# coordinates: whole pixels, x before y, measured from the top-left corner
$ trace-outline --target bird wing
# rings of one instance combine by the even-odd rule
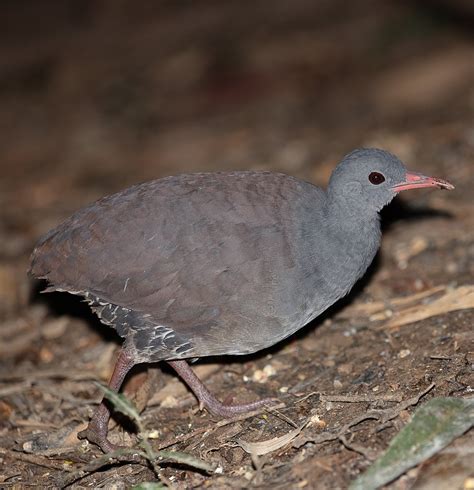
[[[56,288],[74,292],[90,292],[105,301],[146,314],[159,324],[183,331],[191,327],[195,333],[201,326],[209,331],[210,326],[241,323],[243,331],[252,336],[252,328],[263,319],[270,323],[277,321],[298,304],[292,284],[298,277],[292,238],[298,231],[298,205],[306,185],[321,193],[316,187],[285,175],[265,172],[236,172],[228,173],[182,175],[138,185],[103,199],[79,211],[43,239],[33,253],[31,270],[34,275],[45,278]]]

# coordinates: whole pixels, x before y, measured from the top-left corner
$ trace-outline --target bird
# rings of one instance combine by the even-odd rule
[[[285,174],[266,171],[240,171],[184,174],[141,183],[101,199],[78,211],[39,240],[31,255],[30,274],[49,283],[48,291],[63,291],[81,296],[104,324],[113,328],[124,340],[108,388],[118,391],[130,369],[138,363],[167,362],[195,394],[201,407],[218,416],[227,417],[257,409],[273,401],[269,398],[246,404],[226,404],[216,399],[190,367],[189,361],[210,356],[251,354],[277,344],[313,320],[348,293],[369,267],[381,243],[380,212],[400,191],[428,187],[453,190],[453,185],[444,180],[409,171],[395,155],[377,148],[359,148],[346,155],[334,169],[325,190],[310,183]],[[112,412],[104,399],[79,437],[94,443],[106,453],[117,448],[108,438],[108,423]]]

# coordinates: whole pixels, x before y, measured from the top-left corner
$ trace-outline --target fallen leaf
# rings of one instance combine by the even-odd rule
[[[395,298],[385,302],[376,302],[360,304],[348,308],[341,312],[340,317],[345,318],[364,317],[369,316],[371,321],[379,321],[388,320],[379,328],[395,328],[449,312],[459,310],[474,308],[474,285],[466,285],[451,289],[441,286],[419,293],[407,297]],[[427,299],[433,296],[432,300]]]
[[[446,286],[439,286],[408,296],[394,298],[383,302],[379,301],[355,304],[343,309],[338,316],[342,318],[365,317],[365,316],[379,314],[385,311],[387,307],[398,308],[403,308],[424,299],[446,290]]]
[[[254,442],[250,442],[242,440],[237,440],[237,444],[245,451],[250,454],[254,456],[258,456],[270,453],[279,449],[289,443],[299,435],[303,428],[307,425],[308,421],[307,420],[304,424],[297,428],[284,435],[264,441]]]
[[[387,484],[404,473],[409,469],[426,460],[443,449],[455,439],[471,428],[474,424],[474,398],[464,399],[452,398],[434,398],[416,410],[410,422],[392,439],[386,452],[363,474],[356,479],[350,486],[350,490],[372,490]]]
[[[394,311],[388,323],[383,326],[385,328],[394,328],[408,324],[414,323],[431,317],[458,310],[474,308],[474,285],[461,286],[451,290],[447,290],[444,295],[428,303],[420,304],[401,311]]]

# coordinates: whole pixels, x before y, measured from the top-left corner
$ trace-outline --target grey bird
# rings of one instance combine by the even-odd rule
[[[453,189],[451,184],[443,180],[408,171],[397,157],[381,149],[358,149],[344,157],[332,173],[327,190],[281,173],[245,171],[180,175],[143,183],[102,199],[80,210],[43,237],[33,251],[30,273],[49,282],[49,290],[64,291],[84,297],[102,322],[114,328],[125,340],[109,385],[118,392],[127,373],[134,364],[165,361],[180,375],[204,407],[214,414],[226,417],[258,408],[271,400],[267,399],[243,405],[227,405],[217,400],[193,372],[186,360],[210,356],[251,354],[280,342],[314,319],[347,293],[368,268],[379,248],[381,237],[379,211],[402,190],[429,187]],[[110,408],[103,401],[80,437],[95,443],[106,453],[116,447],[107,439]]]

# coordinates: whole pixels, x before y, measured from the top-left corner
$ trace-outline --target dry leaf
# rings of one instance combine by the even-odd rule
[[[380,328],[394,328],[419,321],[449,312],[458,310],[474,308],[474,285],[466,285],[451,289],[447,289],[444,285],[406,297],[395,298],[387,302],[377,302],[355,305],[342,312],[340,316],[344,318],[349,318],[369,316],[371,321],[389,320]],[[445,293],[428,302],[421,303],[420,301],[442,292]]]
[[[279,449],[289,443],[299,435],[303,428],[307,425],[308,421],[307,420],[304,424],[297,428],[282,436],[270,439],[265,441],[255,442],[250,442],[242,440],[237,441],[238,445],[245,451],[253,456],[257,456],[264,455]]]
[[[364,317],[370,315],[370,316],[383,313],[389,307],[395,307],[402,308],[413,303],[417,303],[421,300],[446,290],[446,286],[439,286],[408,296],[391,299],[385,302],[379,301],[367,303],[354,304],[343,310],[339,315],[342,318]]]
[[[461,286],[452,290],[446,291],[444,295],[432,301],[432,302],[411,307],[401,311],[395,311],[387,324],[384,324],[384,328],[393,328],[412,323],[445,313],[458,310],[474,308],[474,285]]]

